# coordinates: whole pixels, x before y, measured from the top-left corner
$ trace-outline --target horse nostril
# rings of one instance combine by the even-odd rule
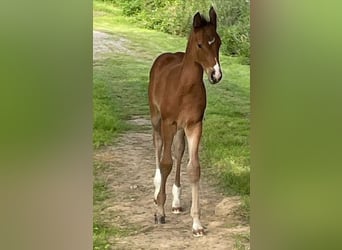
[[[212,71],[211,74],[211,79],[214,80],[215,78],[214,79],[215,71]]]
[[[220,76],[218,80],[218,83],[222,78],[222,72],[220,70]]]

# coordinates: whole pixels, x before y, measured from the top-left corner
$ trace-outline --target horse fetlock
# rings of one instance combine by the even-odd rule
[[[156,200],[158,195],[160,191],[161,183],[161,175],[160,170],[161,169],[157,168],[155,173],[154,180],[155,191],[154,195],[154,199]]]
[[[165,224],[166,222],[165,215],[161,215],[155,214],[154,216],[155,224]]]
[[[178,187],[174,184],[172,188],[173,199],[172,202],[172,213],[177,214],[178,214],[183,211],[182,210],[180,202],[181,191],[181,187]]]
[[[200,219],[196,219],[196,217],[193,221],[192,232],[193,232],[193,236],[197,237],[205,235],[204,234],[204,228],[201,224],[199,220]]]

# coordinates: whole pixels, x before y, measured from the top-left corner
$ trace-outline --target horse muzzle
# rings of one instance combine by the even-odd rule
[[[215,84],[219,82],[222,78],[222,74],[221,70],[217,71],[212,71],[209,77],[209,81],[211,84]]]
[[[222,73],[220,65],[216,58],[215,59],[215,65],[212,67],[207,68],[206,72],[208,76],[209,81],[211,84],[215,84],[219,82],[222,78]]]
[[[219,64],[217,62],[214,67],[207,71],[207,73],[209,81],[211,84],[215,84],[219,82],[222,78],[222,72]]]

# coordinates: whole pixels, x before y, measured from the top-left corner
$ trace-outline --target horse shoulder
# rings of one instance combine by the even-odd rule
[[[166,67],[170,67],[171,65],[179,63],[183,60],[184,54],[184,52],[178,52],[174,53],[164,53],[158,56],[155,60],[152,67],[152,70],[160,70]]]
[[[184,56],[184,52],[178,52],[174,53],[164,53],[158,56],[155,60],[152,67],[150,74],[150,85],[157,85],[159,90],[156,91],[166,92],[170,91],[174,88],[173,84],[178,81],[174,80],[180,72],[180,66]]]

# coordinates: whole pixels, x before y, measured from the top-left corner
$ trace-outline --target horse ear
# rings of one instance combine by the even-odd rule
[[[202,18],[199,12],[197,12],[194,17],[193,20],[193,26],[194,28],[198,28],[201,27],[202,23]]]
[[[210,21],[211,25],[212,23],[215,27],[216,29],[217,25],[217,15],[212,5],[209,11]]]

